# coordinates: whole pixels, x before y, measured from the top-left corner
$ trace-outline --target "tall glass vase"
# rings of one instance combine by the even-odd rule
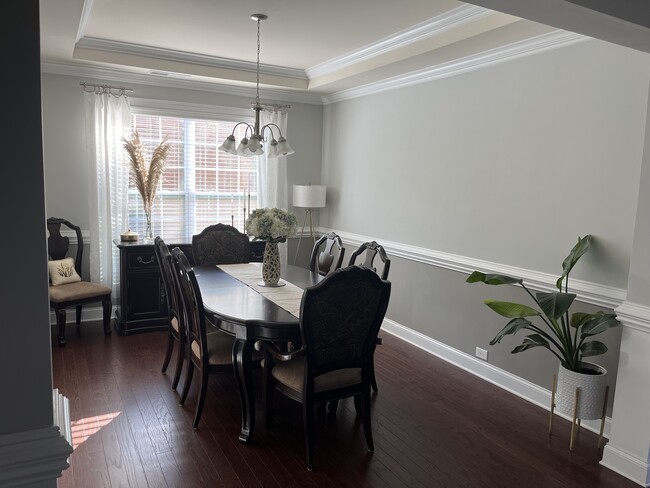
[[[277,286],[280,279],[281,268],[278,244],[274,242],[266,242],[266,243],[263,255],[262,274],[263,281],[265,286]]]
[[[146,219],[146,224],[144,238],[145,239],[153,240],[152,221],[152,210],[150,207],[149,209],[145,208],[144,211]]]

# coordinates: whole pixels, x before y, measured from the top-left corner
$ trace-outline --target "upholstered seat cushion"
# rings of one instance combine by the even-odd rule
[[[179,330],[179,322],[177,317],[175,315],[171,320],[171,326],[177,333]]]
[[[218,331],[207,335],[206,334],[208,355],[209,355],[208,362],[211,365],[226,365],[232,363],[232,352],[234,340],[234,337]],[[198,342],[193,341],[191,345],[191,352],[198,358],[200,358],[201,352]]]
[[[95,283],[80,281],[78,282],[70,283],[49,287],[50,302],[57,303],[62,303],[73,300],[79,300],[96,296],[98,297],[111,294],[111,288]]]
[[[298,392],[302,392],[304,386],[306,367],[306,357],[303,356],[289,361],[276,363],[273,368],[271,374],[278,381]],[[361,373],[361,368],[347,368],[326,373],[315,378],[314,383],[315,392],[319,392],[358,384],[362,382]]]

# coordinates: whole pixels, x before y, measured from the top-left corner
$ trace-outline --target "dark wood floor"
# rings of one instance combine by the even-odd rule
[[[66,347],[53,346],[54,386],[70,399],[75,448],[71,458],[71,467],[64,472],[58,486],[79,488],[124,487],[351,487],[512,487],[631,488],[637,485],[597,464],[602,454],[594,434],[583,430],[574,453],[568,451],[570,423],[556,417],[553,437],[547,436],[547,412],[384,332],[384,345],[377,347],[376,364],[379,393],[373,396],[374,454],[367,453],[361,424],[355,416],[352,401],[341,401],[336,417],[318,410],[315,454],[316,470],[309,472],[305,467],[300,407],[288,401],[279,401],[273,430],[265,430],[262,421],[263,401],[258,401],[257,428],[254,446],[239,444],[239,400],[232,374],[212,375],[200,429],[191,429],[197,392],[195,380],[184,408],[178,405],[178,394],[171,390],[171,371],[166,375],[159,373],[167,334],[161,333],[104,337],[100,324],[83,324],[78,334],[72,325]]]

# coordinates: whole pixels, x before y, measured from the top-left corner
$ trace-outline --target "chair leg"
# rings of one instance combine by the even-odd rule
[[[171,331],[168,331],[168,342],[164,359],[163,364],[161,369],[161,373],[166,373],[173,351],[175,340],[174,336],[172,335]]]
[[[196,407],[195,418],[193,424],[193,428],[196,429],[198,425],[202,412],[204,404],[207,391],[208,381],[208,373],[207,368],[202,368],[201,373],[201,379],[200,392]]]
[[[363,424],[368,450],[370,452],[374,452],[374,443],[372,433],[371,421],[370,412],[370,388],[366,388],[362,396],[361,400],[361,404],[363,415]]]
[[[111,323],[112,303],[111,296],[109,295],[102,300],[103,314],[103,326],[105,335],[111,335]],[[79,320],[81,315],[81,307],[79,307],[79,311],[77,317]]]
[[[354,403],[355,411],[358,416],[359,416],[363,415],[362,404],[362,396],[360,395],[356,395],[353,397]]]
[[[313,462],[313,437],[314,415],[314,407],[313,403],[305,399],[303,403],[303,409],[304,431],[306,447],[307,465],[308,470],[312,471],[314,467]]]
[[[177,354],[177,360],[175,369],[174,376],[172,383],[172,389],[175,391],[177,387],[180,377],[183,366],[183,364],[185,357],[185,346],[184,341],[179,342],[179,346]]]
[[[181,397],[179,401],[179,405],[183,405],[188,394],[192,379],[194,368],[194,364],[191,359],[188,358],[188,366],[185,378],[185,381]]]
[[[375,373],[374,360],[371,366],[371,368],[370,375],[371,373],[371,383],[372,389],[374,392],[378,392],[378,389],[376,381]]]
[[[82,306],[83,305],[76,305],[76,326],[79,327],[81,322]]]
[[[265,425],[267,429],[270,429],[272,425],[274,410],[274,389],[273,385],[272,380],[269,375],[265,377]]]
[[[55,313],[57,322],[57,334],[59,346],[64,346],[66,343],[65,333],[66,319],[66,312],[64,308],[59,309],[55,309]]]

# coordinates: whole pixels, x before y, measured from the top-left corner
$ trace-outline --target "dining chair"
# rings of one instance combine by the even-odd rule
[[[201,233],[192,236],[192,249],[195,265],[212,265],[227,264],[248,263],[250,259],[250,241],[248,237],[232,226],[219,223],[206,227]]]
[[[370,411],[370,389],[373,354],[376,338],[387,308],[391,289],[390,282],[383,280],[371,270],[356,266],[336,270],[316,285],[306,288],[303,294],[300,311],[300,327],[303,347],[295,351],[283,352],[275,344],[264,341],[256,341],[256,348],[265,351],[264,368],[267,429],[272,425],[274,391],[277,391],[302,404],[308,470],[314,469],[313,452],[314,410],[316,404],[353,396],[356,411],[362,418],[367,447],[371,453],[374,449]]]
[[[176,363],[172,385],[172,389],[176,390],[179,380],[185,356],[186,337],[185,324],[182,319],[179,304],[180,299],[179,292],[173,273],[171,255],[168,247],[161,237],[157,236],[154,240],[154,250],[159,266],[164,289],[166,297],[168,317],[168,342],[161,371],[165,374],[173,353],[174,345],[178,342],[178,347]]]
[[[207,335],[204,308],[201,293],[197,283],[195,274],[186,256],[179,247],[172,249],[172,258],[174,273],[180,293],[180,301],[186,322],[187,331],[186,352],[188,362],[183,389],[179,403],[182,407],[187,397],[195,368],[199,370],[201,377],[200,391],[196,406],[193,428],[197,428],[204,404],[207,390],[209,373],[233,372],[232,356],[234,337],[219,331]]]
[[[310,261],[310,270],[315,273],[325,276],[332,271],[341,268],[345,252],[343,247],[341,238],[334,232],[330,232],[321,236],[316,242],[312,250]]]
[[[50,306],[55,312],[57,324],[57,338],[60,346],[65,345],[66,307],[76,307],[76,324],[78,328],[81,322],[82,306],[89,303],[101,302],[103,311],[103,328],[106,335],[111,335],[111,315],[112,311],[111,288],[97,283],[82,280],[83,237],[80,227],[63,218],[49,217],[46,223],[49,234],[47,241],[48,252],[49,256],[48,267],[50,283],[49,292]],[[61,235],[61,224],[75,232],[77,242],[75,258],[68,256],[69,248],[69,237]]]
[[[378,273],[383,280],[387,280],[391,262],[386,253],[384,247],[380,245],[375,241],[362,243],[353,253],[350,258],[348,265],[355,265],[357,258],[364,254],[364,262],[357,265],[360,265]],[[377,269],[374,265],[374,260],[377,254],[382,262],[381,274]],[[372,389],[376,392],[378,391],[373,362],[372,381]],[[380,336],[377,339],[377,344],[381,344],[382,340]]]

